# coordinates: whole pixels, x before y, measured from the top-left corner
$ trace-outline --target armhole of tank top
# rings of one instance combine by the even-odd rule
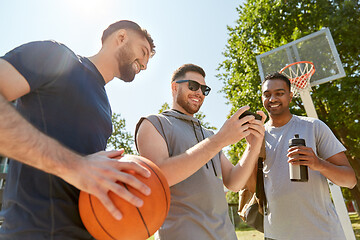
[[[164,139],[166,143],[168,151],[169,157],[171,156],[168,142],[163,126],[163,125],[159,116],[155,115],[157,119],[159,122],[163,136],[164,136]]]

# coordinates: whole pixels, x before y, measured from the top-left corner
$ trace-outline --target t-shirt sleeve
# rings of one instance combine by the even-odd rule
[[[3,56],[2,58],[11,64],[26,80],[29,84],[32,91],[55,80],[57,76],[58,76],[65,71],[69,70],[68,62],[70,62],[68,58],[72,57],[67,47],[55,41],[38,41],[36,42],[31,42],[20,46],[12,50]]]
[[[317,152],[318,156],[322,158],[323,159],[327,159],[336,154],[341,152],[346,151],[346,149],[342,144],[336,137],[331,130],[325,123],[320,120],[318,120],[314,122],[315,126],[315,134],[316,138]]]

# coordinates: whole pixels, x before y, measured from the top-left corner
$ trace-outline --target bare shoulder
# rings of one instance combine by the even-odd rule
[[[160,135],[153,124],[147,119],[145,117],[142,121],[136,134],[137,134],[137,139],[142,138],[144,138],[148,136],[149,135]]]
[[[162,160],[169,157],[168,151],[166,143],[164,139],[158,131],[150,121],[146,119],[144,119],[138,129],[136,138],[136,142],[138,150],[141,156],[143,156],[159,164]]]

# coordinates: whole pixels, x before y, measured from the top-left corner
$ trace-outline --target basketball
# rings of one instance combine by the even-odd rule
[[[80,192],[79,203],[79,210],[82,221],[84,225],[91,235],[98,240],[145,240],[154,234],[160,227],[164,221],[170,206],[170,190],[166,179],[159,167],[149,160],[141,156],[127,155],[134,161],[139,163],[151,172],[151,176],[148,178],[143,177],[135,173],[130,173],[132,174],[151,188],[151,193],[148,197],[142,194],[130,186],[123,183],[118,183],[124,185],[130,192],[142,199],[144,203],[142,207],[138,208],[119,197],[112,192],[109,192],[109,196],[116,206],[121,212],[123,216],[121,220],[116,220],[107,210],[97,198],[83,191]]]

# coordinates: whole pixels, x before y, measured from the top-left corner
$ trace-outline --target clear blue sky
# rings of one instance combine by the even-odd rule
[[[225,104],[224,94],[219,92],[222,87],[222,82],[215,77],[217,73],[216,69],[224,59],[222,52],[224,52],[228,37],[227,26],[234,26],[238,16],[236,9],[244,0],[225,0],[94,0],[1,0],[0,5],[0,56],[17,46],[30,41],[52,39],[63,43],[72,49],[75,53],[85,56],[91,56],[97,53],[101,46],[100,39],[103,31],[109,24],[122,19],[132,20],[148,30],[154,39],[157,53],[149,62],[148,69],[140,73],[132,83],[125,83],[118,79],[111,81],[106,87],[113,112],[119,113],[126,121],[126,130],[134,134],[134,129],[138,119],[142,116],[158,112],[163,103],[167,102],[171,105],[172,100],[170,86],[170,78],[172,73],[176,68],[185,63],[192,63],[202,66],[207,73],[206,82],[213,90],[206,98],[201,110],[206,116],[205,120],[219,129],[222,125],[230,111],[230,106]]]

